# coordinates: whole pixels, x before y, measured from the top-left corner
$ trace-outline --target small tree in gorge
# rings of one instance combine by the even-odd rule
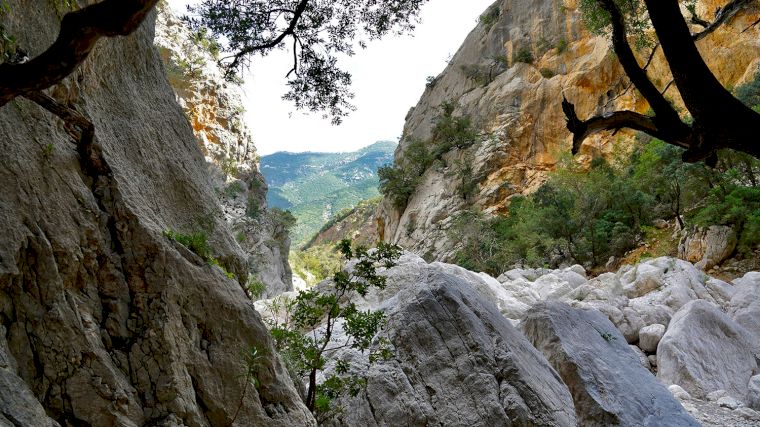
[[[292,370],[300,377],[308,377],[306,405],[313,413],[324,414],[331,410],[331,400],[347,390],[353,394],[357,394],[364,380],[356,375],[349,375],[349,366],[343,360],[336,363],[335,374],[329,376],[322,384],[317,384],[317,373],[325,368],[327,353],[348,347],[363,351],[368,350],[385,321],[384,313],[377,311],[360,311],[351,299],[357,296],[365,296],[371,288],[384,289],[387,278],[376,273],[378,267],[391,268],[402,252],[398,246],[381,243],[373,251],[362,247],[352,249],[350,240],[342,240],[337,247],[346,261],[357,260],[349,271],[339,271],[334,274],[332,284],[325,290],[310,290],[301,292],[290,305],[284,321],[274,321],[271,331],[276,347]],[[370,355],[370,362],[388,356],[389,350],[386,341],[382,340],[381,344]],[[341,325],[346,337],[345,341],[335,342],[336,329]]]
[[[755,0],[732,0],[717,11],[714,22],[707,22],[695,15],[694,0],[686,2],[693,24],[703,27],[702,31],[692,35],[681,11],[679,0],[581,0],[580,4],[586,22],[592,32],[603,33],[611,29],[612,43],[616,54],[631,83],[649,103],[654,114],[646,115],[630,111],[618,111],[580,120],[572,104],[565,99],[563,105],[568,128],[573,134],[573,154],[577,153],[586,137],[600,131],[627,128],[641,131],[670,144],[685,148],[683,159],[689,162],[705,161],[712,166],[717,162],[716,151],[721,148],[731,148],[760,158],[760,145],[757,141],[760,134],[760,115],[737,99],[720,83],[707,66],[696,47],[696,42],[735,16],[736,12]],[[655,49],[661,48],[670,69],[674,83],[692,119],[689,123],[682,120],[665,95],[671,84],[659,89],[646,73],[646,68],[639,65],[629,41],[634,40],[639,48],[650,44]],[[650,26],[654,28],[657,40],[647,40],[646,31]]]
[[[349,89],[351,75],[337,66],[338,55],[354,55],[354,40],[363,48],[368,40],[377,39],[391,32],[399,33],[413,29],[420,7],[428,0],[401,0],[387,1],[365,0],[251,0],[243,2],[232,2],[225,0],[203,0],[200,5],[190,9],[196,16],[187,20],[197,30],[208,29],[228,55],[221,58],[221,63],[230,76],[248,66],[253,55],[266,55],[274,50],[288,48],[293,52],[293,66],[287,74],[289,90],[283,98],[293,101],[297,108],[328,112],[335,124],[340,123],[342,117],[355,108],[350,102],[352,95]]]

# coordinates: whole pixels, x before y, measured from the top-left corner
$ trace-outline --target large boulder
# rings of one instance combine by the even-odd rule
[[[463,278],[442,272],[432,265],[414,282],[407,282],[399,292],[380,304],[388,316],[387,335],[396,350],[392,360],[377,362],[369,367],[366,391],[354,398],[348,398],[342,402],[345,411],[332,424],[354,426],[443,425],[450,426],[508,426],[513,425],[576,426],[571,394],[549,363],[499,311],[495,305],[485,299]],[[347,351],[334,357],[358,359]],[[388,274],[394,276],[394,268]]]
[[[746,401],[748,406],[757,410],[760,410],[760,375],[754,375],[750,380],[748,384],[748,395]]]
[[[696,228],[686,233],[679,243],[679,257],[690,262],[695,263],[696,267],[702,270],[708,270],[717,265],[718,265],[732,254],[738,242],[735,230],[728,226],[715,225],[705,228]]]
[[[697,422],[689,416],[663,385],[640,363],[638,355],[628,347],[624,338],[603,314],[595,310],[575,309],[560,302],[545,302],[533,306],[521,323],[521,329],[534,346],[542,351],[552,365],[558,372],[572,393],[579,425],[590,426],[699,426]]]
[[[718,390],[726,390],[728,394],[741,400],[747,395],[749,378],[757,373],[758,364],[750,344],[750,334],[714,305],[706,301],[697,300],[689,303],[676,313],[658,346],[657,355],[658,376],[664,383],[680,385],[694,397],[703,399],[711,392]]]
[[[735,290],[733,297],[729,304],[728,312],[738,324],[745,328],[752,336],[752,345],[756,353],[760,358],[760,272],[749,272],[741,278],[734,280]]]

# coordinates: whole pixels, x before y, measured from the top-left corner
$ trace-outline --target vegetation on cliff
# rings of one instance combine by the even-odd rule
[[[382,167],[378,170],[380,181],[380,192],[392,201],[394,207],[400,211],[404,210],[421,181],[425,171],[437,162],[445,162],[442,156],[452,150],[466,148],[477,141],[479,134],[472,124],[469,116],[455,116],[456,103],[446,102],[439,107],[440,113],[435,120],[435,125],[430,139],[426,141],[412,139],[407,142],[401,158],[395,164]],[[458,169],[458,190],[464,199],[472,192],[471,179],[462,179],[462,175],[466,176],[473,171],[465,165],[461,165]]]
[[[760,162],[750,156],[730,151],[720,152],[716,167],[682,162],[682,149],[655,139],[638,148],[630,157],[609,163],[600,158],[594,161],[588,170],[568,160],[533,195],[512,197],[509,215],[489,217],[475,210],[466,211],[458,215],[450,232],[462,244],[456,255],[456,262],[466,268],[498,275],[515,265],[556,265],[562,262],[573,262],[592,267],[603,266],[610,257],[620,257],[643,242],[656,220],[676,220],[685,226],[728,225],[734,227],[739,237],[738,254],[749,256],[760,241]]]

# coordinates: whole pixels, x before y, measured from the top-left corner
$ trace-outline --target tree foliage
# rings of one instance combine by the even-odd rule
[[[251,0],[243,2],[232,2],[225,0],[204,0],[190,11],[196,16],[186,19],[195,30],[206,28],[228,55],[221,58],[221,62],[231,75],[244,69],[255,55],[265,56],[275,50],[289,49],[293,56],[293,67],[287,74],[289,90],[283,97],[293,102],[296,107],[314,111],[323,111],[337,124],[354,107],[350,101],[353,95],[350,90],[351,75],[337,65],[340,56],[353,56],[356,46],[365,47],[367,41],[380,38],[390,33],[400,33],[412,30],[417,21],[420,7],[428,0],[396,0],[389,2],[380,2],[373,0]]]
[[[595,160],[588,171],[572,163],[563,164],[533,195],[513,197],[508,215],[492,217],[468,210],[458,216],[449,232],[462,245],[456,256],[456,262],[464,267],[497,275],[516,265],[536,266],[547,265],[555,266],[562,262],[576,262],[591,267],[603,266],[611,256],[620,257],[643,242],[654,221],[678,219],[684,227],[720,224],[734,227],[739,236],[739,255],[749,256],[760,242],[760,188],[756,185],[760,177],[760,162],[745,154],[727,151],[721,152],[715,168],[683,162],[681,158],[683,150],[659,140],[651,140],[630,156],[610,164],[601,159]]]
[[[381,167],[378,171],[380,182],[379,188],[381,193],[392,201],[396,208],[403,211],[407,205],[410,197],[420,183],[425,172],[435,161],[442,161],[444,155],[454,149],[464,149],[475,143],[479,136],[468,115],[454,115],[458,104],[451,102],[444,102],[439,106],[440,114],[435,118],[430,140],[425,141],[411,138],[407,139],[403,155],[393,165]],[[468,169],[460,164],[457,169],[472,175],[472,168]],[[466,183],[462,188],[468,193],[473,189]]]
[[[400,255],[400,247],[381,243],[373,251],[362,247],[352,248],[350,240],[342,240],[338,247],[346,262],[354,260],[350,269],[337,271],[329,287],[300,292],[296,298],[285,307],[287,315],[281,321],[277,315],[270,329],[276,347],[297,378],[308,378],[306,406],[318,415],[323,416],[336,409],[330,402],[344,392],[355,394],[359,392],[364,381],[359,375],[352,373],[350,365],[344,361],[338,362],[334,373],[327,377],[321,384],[317,384],[317,373],[325,369],[326,355],[339,349],[349,347],[363,352],[369,350],[385,321],[384,313],[377,311],[361,311],[351,299],[365,296],[372,288],[385,289],[386,278],[377,272],[378,267],[391,268]],[[388,343],[381,338],[370,354],[370,362],[389,355]],[[336,343],[335,336],[338,325],[342,327],[347,339]],[[274,314],[282,307],[270,307]]]

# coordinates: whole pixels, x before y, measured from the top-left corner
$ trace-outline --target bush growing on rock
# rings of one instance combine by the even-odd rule
[[[715,169],[701,164],[687,164],[680,159],[683,150],[658,140],[652,140],[628,157],[610,164],[602,159],[594,160],[588,170],[574,164],[563,164],[532,196],[512,198],[508,216],[490,217],[472,212],[460,214],[449,231],[452,238],[463,243],[455,256],[456,262],[466,268],[498,274],[517,264],[534,266],[569,261],[592,267],[604,265],[610,257],[621,257],[642,243],[651,230],[653,221],[677,219],[683,225],[707,226],[717,224],[733,226],[739,237],[739,254],[749,255],[760,242],[760,161],[737,152],[721,152]]]
[[[405,209],[411,196],[421,182],[424,172],[437,161],[442,160],[444,155],[454,149],[462,149],[470,146],[478,139],[478,133],[473,126],[469,116],[455,116],[454,111],[458,105],[451,102],[445,102],[440,105],[440,115],[435,119],[435,123],[430,140],[424,141],[413,139],[408,140],[400,161],[391,165],[382,167],[377,170],[380,182],[379,189],[382,194],[390,199],[396,208],[401,211]]]

